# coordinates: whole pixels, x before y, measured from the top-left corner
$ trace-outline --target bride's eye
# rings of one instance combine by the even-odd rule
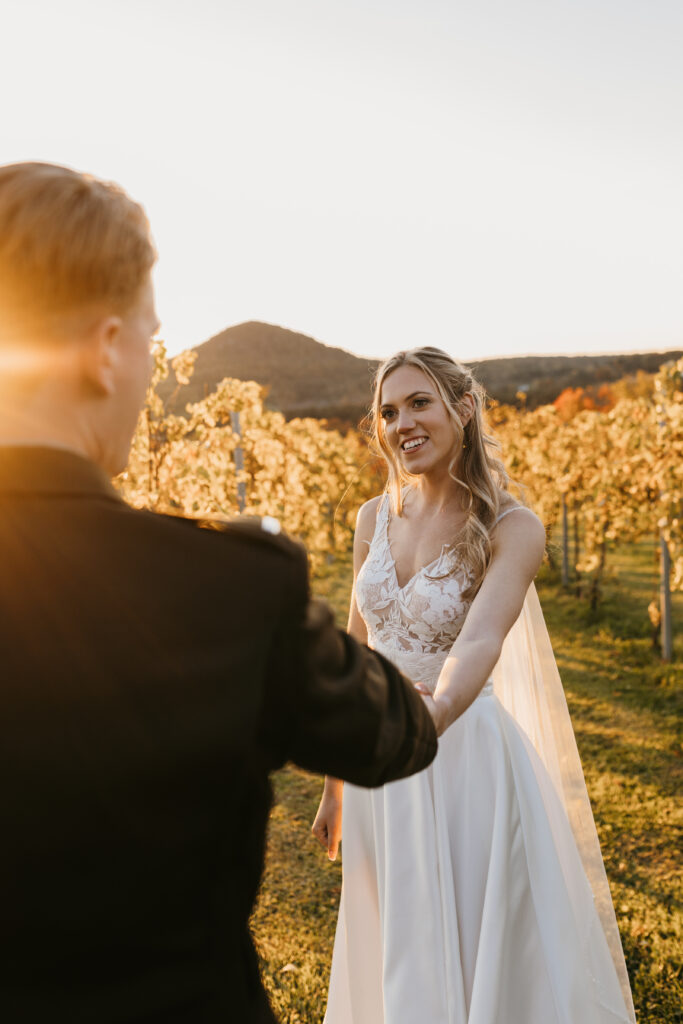
[[[386,409],[382,409],[380,415],[385,421],[389,419],[393,414],[393,410],[388,408],[384,408]]]
[[[421,408],[429,404],[429,398],[418,398],[414,400],[414,406]]]

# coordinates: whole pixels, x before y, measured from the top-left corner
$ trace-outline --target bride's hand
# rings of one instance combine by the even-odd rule
[[[328,792],[326,786],[311,831],[316,838],[327,851],[328,857],[332,862],[336,859],[342,831],[342,805],[341,790],[339,795],[335,792]]]
[[[423,683],[416,683],[415,688],[420,694],[433,720],[438,738],[440,737],[449,725],[448,714],[448,710],[443,701],[435,700],[430,689]]]

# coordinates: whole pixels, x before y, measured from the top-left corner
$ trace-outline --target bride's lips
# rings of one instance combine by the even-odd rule
[[[400,448],[402,454],[409,455],[415,452],[421,451],[424,446],[428,441],[428,437],[423,435],[412,437],[401,443]],[[417,441],[421,442],[407,448],[403,447],[412,442],[417,442]]]

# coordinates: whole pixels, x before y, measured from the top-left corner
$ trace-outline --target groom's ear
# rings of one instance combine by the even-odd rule
[[[81,368],[84,379],[96,392],[103,396],[112,395],[115,391],[121,356],[121,336],[122,320],[119,316],[109,315],[98,320],[92,326],[83,342],[81,353]]]

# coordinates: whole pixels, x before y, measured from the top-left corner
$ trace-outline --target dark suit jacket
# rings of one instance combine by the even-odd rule
[[[334,629],[328,611],[309,603],[305,554],[297,544],[242,525],[206,529],[191,521],[131,510],[94,465],[73,453],[49,448],[0,448],[0,787],[2,895],[0,918],[0,1021],[55,1024],[272,1022],[246,926],[262,869],[264,834],[270,799],[268,772],[287,761],[371,786],[425,767],[436,751],[435,733],[421,700],[387,662]]]

